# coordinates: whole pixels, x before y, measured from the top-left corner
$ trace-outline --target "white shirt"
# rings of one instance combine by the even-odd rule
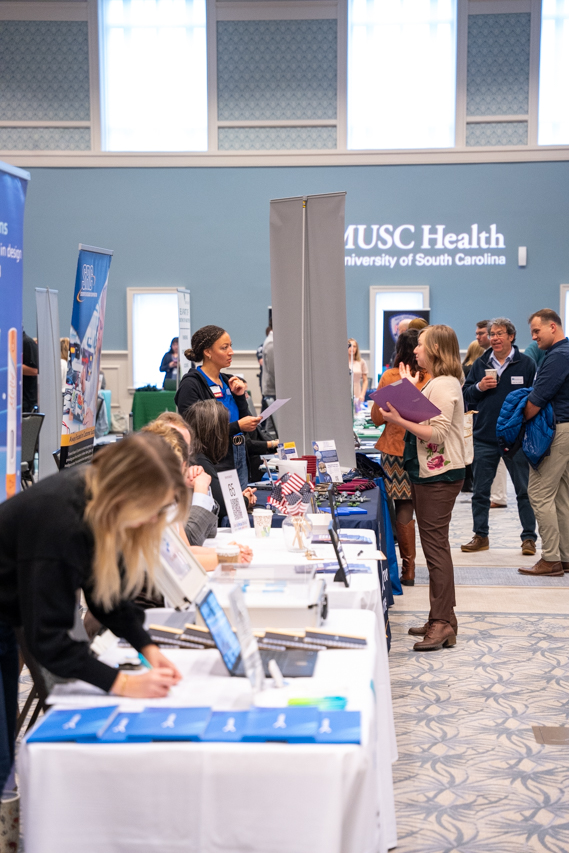
[[[490,367],[496,369],[498,378],[500,377],[506,368],[511,362],[514,356],[515,352],[513,345],[510,352],[502,364],[500,364],[493,351],[490,356],[488,363]],[[480,382],[476,386],[479,391],[480,389]]]
[[[192,498],[192,506],[200,506],[205,509],[211,512],[215,505],[215,501],[211,495],[206,495],[202,493],[196,493],[194,490]]]

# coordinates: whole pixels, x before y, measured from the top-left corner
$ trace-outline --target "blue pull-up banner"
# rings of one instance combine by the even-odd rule
[[[30,178],[29,173],[4,163],[0,162],[0,501],[13,496],[20,488],[22,379],[22,331],[23,251],[23,223],[27,184]]]
[[[70,334],[70,342],[64,398],[60,464],[60,468],[69,467],[91,461],[92,457],[99,385],[99,372],[104,324],[108,277],[113,251],[80,244]]]

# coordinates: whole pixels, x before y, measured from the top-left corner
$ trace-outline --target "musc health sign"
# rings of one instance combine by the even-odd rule
[[[504,235],[498,231],[496,223],[485,226],[475,223],[460,233],[450,230],[444,225],[383,224],[359,225],[349,225],[345,232],[345,267],[364,267],[377,266],[392,269],[396,266],[448,266],[469,267],[493,265],[502,266],[506,264]]]

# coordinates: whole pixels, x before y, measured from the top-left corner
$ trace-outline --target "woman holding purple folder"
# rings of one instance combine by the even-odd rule
[[[458,625],[454,611],[455,601],[454,572],[448,535],[450,520],[456,499],[462,487],[465,472],[464,449],[464,410],[461,387],[462,371],[458,341],[453,329],[444,324],[427,327],[421,334],[415,352],[418,366],[432,375],[432,379],[422,388],[422,393],[440,410],[440,414],[422,423],[415,423],[401,417],[391,404],[387,403],[389,411],[379,409],[385,422],[395,424],[405,429],[404,467],[410,478],[413,504],[429,572],[430,611],[428,621],[422,626],[409,628],[409,634],[424,637],[414,645],[414,649],[428,651],[455,645]],[[419,374],[413,376],[408,366],[400,365],[400,375],[416,385]]]

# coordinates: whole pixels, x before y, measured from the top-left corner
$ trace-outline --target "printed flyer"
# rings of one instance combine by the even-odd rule
[[[342,475],[335,443],[334,439],[326,441],[313,442],[313,450],[317,460],[317,480],[319,483],[342,482]]]

